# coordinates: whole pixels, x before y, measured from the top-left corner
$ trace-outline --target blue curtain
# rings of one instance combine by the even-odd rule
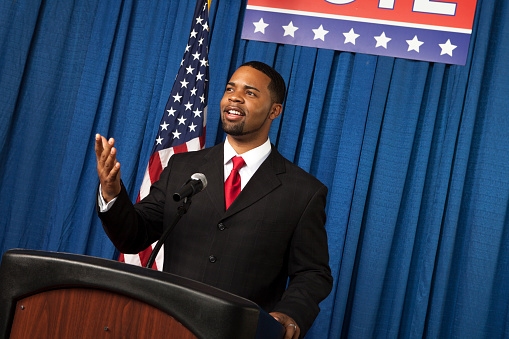
[[[306,338],[509,338],[509,167],[509,2],[502,0],[478,0],[467,65],[454,66],[367,55],[240,40],[245,1],[213,0],[210,16],[210,85],[206,143],[208,147],[223,140],[218,107],[227,79],[242,62],[258,59],[274,66],[287,80],[288,93],[283,115],[271,126],[270,139],[287,158],[316,176],[329,187],[327,228],[334,287]],[[151,1],[147,0],[104,1],[0,0],[0,254],[13,247],[69,252],[115,259],[117,254],[104,233],[94,211],[97,182],[93,145],[95,132],[116,137],[123,178],[133,201],[137,194],[164,107],[185,48],[195,4],[192,0]]]

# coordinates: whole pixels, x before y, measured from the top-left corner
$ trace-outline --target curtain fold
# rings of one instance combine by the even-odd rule
[[[306,338],[469,338],[509,337],[509,291],[504,284],[509,278],[509,66],[507,59],[509,52],[509,6],[506,1],[478,0],[467,65],[456,66],[245,40],[240,39],[246,1],[213,0],[210,12],[210,79],[206,143],[210,147],[226,137],[220,126],[219,104],[228,78],[240,64],[257,59],[274,66],[284,77],[288,90],[282,116],[273,123],[269,137],[283,155],[317,177],[329,188],[326,225],[334,287],[328,298],[321,303],[321,312]],[[97,180],[93,135],[100,133],[115,138],[123,181],[133,201],[137,195],[160,120],[187,43],[187,36],[195,4],[192,0],[149,1],[145,0],[66,2],[51,0],[0,0],[0,250],[23,248],[69,252],[112,258],[117,255],[95,215]]]

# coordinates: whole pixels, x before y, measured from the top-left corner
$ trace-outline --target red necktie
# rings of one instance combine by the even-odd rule
[[[230,174],[225,182],[225,195],[226,209],[228,209],[231,204],[235,199],[241,191],[241,178],[239,173],[239,169],[245,165],[245,160],[241,157],[232,157],[233,164],[233,168]]]

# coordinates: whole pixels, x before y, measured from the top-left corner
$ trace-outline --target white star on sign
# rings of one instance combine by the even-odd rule
[[[179,137],[181,133],[178,132],[178,130],[174,130],[176,131],[172,132],[173,136],[173,139],[179,139]]]
[[[298,27],[293,26],[293,22],[292,21],[286,26],[282,26],[285,32],[284,31],[284,36],[291,35],[289,36],[295,37],[294,35],[296,30],[298,30]]]
[[[419,41],[416,34],[412,40],[406,40],[407,44],[408,42],[409,48],[408,46],[408,51],[414,50],[419,53],[419,47],[424,43],[420,41]]]
[[[380,36],[374,36],[377,42],[375,48],[380,47],[387,49],[387,43],[392,39],[386,36],[384,31]]]
[[[258,32],[262,32],[260,33],[265,34],[265,28],[270,25],[265,23],[264,22],[262,17],[259,22],[254,22],[252,23],[256,26],[255,27],[254,33]]]
[[[323,41],[326,34],[330,31],[324,30],[323,25],[320,25],[320,27],[316,29],[312,29],[312,30],[314,33],[314,39],[312,40],[320,39]]]
[[[167,127],[170,125],[168,124],[164,121],[162,125],[159,126],[161,126],[161,130],[167,130]]]
[[[355,33],[352,27],[351,29],[348,33],[344,33],[342,34],[346,37],[345,38],[344,44],[351,43],[354,45],[355,45],[355,39],[361,35]]]
[[[451,44],[450,39],[448,39],[446,43],[442,44],[439,44],[439,45],[441,49],[441,54],[439,55],[447,54],[451,56],[452,58],[452,51],[458,46]]]

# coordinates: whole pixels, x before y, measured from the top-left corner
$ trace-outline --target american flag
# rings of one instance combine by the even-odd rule
[[[151,184],[159,179],[160,175],[172,154],[203,149],[205,141],[208,87],[208,35],[209,31],[208,22],[208,4],[206,0],[197,0],[195,11],[188,42],[180,67],[163,114],[148,164],[137,200],[143,199],[149,193]],[[137,254],[120,254],[120,261],[144,267],[147,263],[155,243],[143,251]],[[157,256],[152,268],[162,270],[163,266],[164,250],[164,245]]]

